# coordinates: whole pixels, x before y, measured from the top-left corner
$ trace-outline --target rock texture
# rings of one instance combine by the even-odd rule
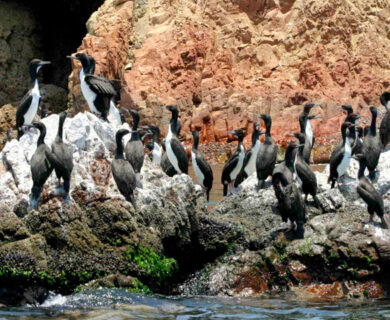
[[[389,5],[387,0],[357,1],[326,0],[322,2],[301,0],[275,1],[172,0],[128,1],[106,0],[99,10],[93,14],[87,24],[88,32],[79,49],[93,55],[97,61],[97,72],[122,83],[121,108],[138,107],[146,122],[159,122],[161,118],[169,117],[156,107],[161,104],[179,103],[184,134],[189,132],[191,126],[201,130],[201,141],[227,141],[226,131],[238,127],[246,128],[250,133],[253,120],[252,112],[267,112],[274,117],[273,134],[278,142],[283,142],[285,132],[298,129],[297,117],[302,108],[302,104],[308,101],[323,102],[324,106],[316,112],[324,117],[314,122],[313,127],[319,142],[323,142],[339,131],[342,113],[332,109],[334,105],[348,102],[358,109],[367,104],[379,104],[379,94],[390,85],[390,66]],[[70,84],[73,111],[84,109],[86,104],[80,97],[78,74],[79,66],[75,64]]]
[[[198,263],[222,249],[213,245],[213,239],[205,240],[210,230],[205,227],[200,231],[200,220],[216,229],[230,230],[223,225],[212,223],[204,216],[205,209],[201,188],[193,183],[188,175],[179,175],[170,179],[146,157],[141,177],[144,188],[136,190],[137,210],[132,207],[120,194],[111,175],[110,164],[115,147],[114,138],[117,129],[88,113],[79,113],[76,117],[66,119],[64,126],[64,139],[73,147],[74,165],[71,187],[72,204],[65,204],[54,173],[46,183],[38,211],[28,211],[29,194],[32,184],[29,162],[36,148],[38,132],[30,132],[19,139],[8,142],[0,154],[0,196],[2,200],[0,206],[0,280],[4,290],[0,292],[0,303],[14,304],[38,300],[50,289],[65,292],[71,291],[79,284],[110,274],[118,273],[139,278],[133,284],[138,289],[147,288],[140,281],[156,291],[168,290],[177,266],[177,262],[163,256],[173,256],[184,271],[192,254],[198,252],[200,257]],[[58,115],[52,115],[42,120],[47,128],[46,144],[50,146],[56,135],[58,124]],[[221,244],[228,235],[214,240]]]
[[[283,292],[291,292],[297,299],[308,300],[330,300],[357,297],[367,297],[378,298],[385,297],[389,291],[389,283],[385,275],[390,264],[390,256],[388,248],[390,241],[390,230],[382,228],[378,221],[372,224],[363,223],[368,217],[364,202],[358,198],[356,191],[357,162],[353,161],[349,170],[345,185],[331,190],[327,183],[328,169],[321,173],[317,173],[319,198],[325,209],[324,215],[310,202],[307,206],[307,220],[304,239],[297,241],[289,230],[289,225],[282,222],[272,187],[257,193],[255,188],[256,178],[252,175],[243,185],[243,190],[236,195],[222,200],[210,214],[211,219],[228,224],[237,235],[228,252],[193,275],[180,288],[182,293],[238,296],[252,296]],[[387,158],[388,152],[382,155],[378,170],[381,174],[375,185],[384,196],[387,209],[389,207],[390,187],[387,177],[390,163]]]

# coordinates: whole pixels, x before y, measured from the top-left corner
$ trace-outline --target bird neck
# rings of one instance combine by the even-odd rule
[[[64,123],[66,118],[65,117],[61,117],[60,115],[59,123],[58,132],[57,131],[57,136],[62,139],[63,137],[63,129]]]
[[[138,131],[134,130],[136,131],[133,130],[132,134],[131,132],[131,137],[130,141],[138,141],[139,139]]]
[[[348,142],[346,141],[349,141],[347,135],[347,129],[346,127],[342,127],[342,138],[344,145]]]
[[[376,122],[377,114],[376,112],[372,112],[372,118],[370,128],[371,133],[374,134],[376,133]]]
[[[260,134],[261,133],[257,130],[253,132],[252,135],[252,147],[256,147],[255,146],[259,140]]]
[[[117,136],[116,139],[117,148],[116,153],[116,158],[123,158],[123,151],[122,136]],[[132,135],[133,137],[133,134]]]
[[[267,123],[266,121],[266,134],[265,132],[266,137],[271,137],[271,128],[272,124],[269,120]]]
[[[178,136],[178,133],[176,129],[177,129],[177,117],[172,117],[172,119],[170,121],[170,130],[172,134]]]
[[[140,116],[137,115],[133,116],[133,122],[132,131],[137,131],[139,122],[139,117]]]
[[[287,167],[292,171],[294,170],[294,162],[296,154],[296,149],[294,148],[288,147],[286,152],[285,161]]]
[[[35,83],[39,82],[38,81],[37,79],[37,75],[39,68],[39,67],[37,68],[30,68],[30,75],[31,81],[34,87]]]
[[[199,140],[199,135],[197,134],[194,135],[194,140],[192,149],[194,150],[198,150]]]
[[[46,130],[44,127],[39,129],[40,131],[40,135],[37,142],[37,146],[39,146],[43,144],[44,144],[44,140],[46,135]]]
[[[300,129],[301,133],[305,133],[306,123],[308,115],[308,114],[304,112],[300,114],[299,119]]]

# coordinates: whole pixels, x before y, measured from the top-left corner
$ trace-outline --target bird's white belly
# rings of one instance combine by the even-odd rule
[[[257,156],[260,148],[260,144],[258,141],[254,147],[253,147],[251,152],[251,156],[245,168],[245,171],[249,178],[254,172],[256,172],[256,162]]]
[[[306,128],[305,131],[306,137],[308,140],[310,144],[311,147],[313,144],[313,133],[311,125],[310,120],[307,120]]]
[[[32,91],[32,101],[25,115],[24,116],[24,125],[30,125],[33,121],[37,112],[39,104],[40,98],[40,93],[38,83],[36,80],[34,87]]]
[[[238,175],[242,168],[244,159],[245,157],[245,153],[243,147],[244,146],[241,146],[238,162],[236,166],[232,171],[230,175],[230,177],[232,181],[236,179],[237,175]]]
[[[109,113],[107,117],[110,123],[116,125],[114,126],[118,127],[122,125],[121,116],[119,111],[116,107],[113,101],[111,99],[110,104],[110,106]]]
[[[166,149],[168,158],[171,163],[176,171],[176,172],[181,173],[183,172],[179,169],[178,160],[173,150],[171,145],[172,137],[173,136],[172,133],[171,128],[169,128],[168,134],[166,138]]]
[[[349,166],[351,158],[351,148],[348,137],[345,146],[345,150],[344,155],[341,162],[337,168],[338,176],[339,177],[343,176],[346,172]]]
[[[85,78],[83,70],[80,71],[81,90],[84,97],[87,102],[91,112],[96,114],[100,114],[100,113],[96,108],[94,105],[94,102],[96,98],[96,93],[95,93],[90,89],[88,85],[85,81],[84,78]]]
[[[152,153],[153,158],[152,162],[155,164],[159,165],[161,164],[162,152],[161,148],[158,144],[154,142],[154,145]]]
[[[193,168],[199,183],[203,188],[204,186],[204,175],[202,171],[200,169],[197,163],[196,158],[196,154],[193,152],[191,152],[192,162]]]

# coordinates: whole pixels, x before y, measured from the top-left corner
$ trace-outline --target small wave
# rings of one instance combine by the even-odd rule
[[[58,294],[50,293],[49,296],[44,302],[41,306],[44,307],[49,307],[56,306],[65,305],[67,301],[67,298],[64,296],[60,294]]]

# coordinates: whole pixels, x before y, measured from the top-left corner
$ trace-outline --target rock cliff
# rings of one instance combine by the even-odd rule
[[[324,117],[314,123],[314,131],[320,143],[330,139],[332,134],[337,133],[341,119],[341,113],[332,109],[334,105],[348,102],[358,109],[369,104],[379,105],[379,94],[390,85],[390,8],[387,0],[353,1],[329,0],[324,1],[288,0],[257,1],[239,0],[230,1],[218,0],[133,0],[106,0],[99,10],[92,15],[87,24],[88,32],[79,49],[93,55],[97,61],[97,73],[122,82],[121,108],[135,107],[140,109],[145,121],[158,122],[164,116],[156,106],[175,102],[180,106],[184,134],[188,133],[191,126],[201,130],[201,142],[223,141],[227,139],[226,131],[238,127],[246,128],[250,133],[253,120],[252,112],[268,112],[275,118],[273,132],[278,142],[284,140],[285,131],[297,129],[298,125],[297,117],[304,103],[308,101],[322,102],[324,106],[317,112]],[[74,65],[69,85],[73,111],[85,109],[85,103],[81,98],[77,77],[79,66]]]

